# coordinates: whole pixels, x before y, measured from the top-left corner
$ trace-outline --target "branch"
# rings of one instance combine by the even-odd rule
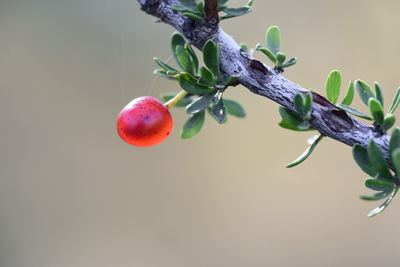
[[[265,97],[281,105],[294,112],[293,103],[295,95],[300,92],[304,94],[309,91],[292,82],[285,78],[279,70],[275,70],[254,59],[240,48],[233,38],[224,32],[213,19],[207,20],[203,23],[188,18],[183,16],[178,12],[173,11],[170,6],[179,2],[175,0],[138,0],[143,11],[156,17],[169,24],[180,32],[194,45],[201,50],[206,41],[211,39],[215,42],[220,43],[220,66],[221,70],[224,75],[239,76],[238,82],[254,93]],[[352,146],[357,143],[366,147],[372,138],[383,151],[387,161],[391,162],[388,150],[389,138],[387,134],[376,131],[373,127],[363,124],[348,114],[331,103],[326,99],[318,94],[313,93],[313,104],[310,124],[323,135],[331,138],[348,145]],[[392,163],[390,168],[394,169]]]

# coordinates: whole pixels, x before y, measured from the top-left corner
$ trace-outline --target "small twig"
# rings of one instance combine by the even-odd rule
[[[218,9],[218,0],[205,0],[204,8],[205,10],[207,20],[208,19],[216,19],[217,21],[219,20]]]

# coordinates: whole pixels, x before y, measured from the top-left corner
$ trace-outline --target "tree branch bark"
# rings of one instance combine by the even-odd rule
[[[201,50],[205,42],[210,39],[216,42],[220,43],[220,66],[222,73],[226,75],[239,76],[239,83],[254,93],[266,97],[273,101],[294,112],[293,104],[294,96],[299,92],[304,94],[309,91],[286,79],[281,72],[275,70],[254,59],[240,48],[233,38],[224,32],[214,20],[207,20],[204,24],[183,16],[178,12],[173,11],[170,6],[179,2],[175,0],[138,0],[143,11],[160,19],[173,27],[183,34],[191,43]],[[372,138],[381,148],[384,153],[385,157],[393,169],[388,151],[388,146],[390,138],[387,134],[383,134],[375,130],[374,127],[363,124],[345,112],[341,110],[320,95],[313,93],[313,104],[310,124],[323,135],[331,138],[350,146],[358,143],[366,147]]]

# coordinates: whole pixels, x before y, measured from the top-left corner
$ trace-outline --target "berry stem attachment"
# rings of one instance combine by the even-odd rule
[[[187,92],[183,90],[181,91],[174,97],[165,103],[164,106],[168,109],[172,108],[175,105],[185,96],[187,95]]]

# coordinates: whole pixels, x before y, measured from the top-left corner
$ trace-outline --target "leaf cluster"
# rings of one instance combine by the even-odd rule
[[[361,198],[365,200],[379,200],[385,198],[387,198],[385,202],[370,212],[368,216],[372,217],[381,212],[388,206],[399,189],[400,155],[400,128],[396,128],[392,134],[389,145],[389,149],[390,159],[394,166],[395,171],[392,173],[382,151],[378,145],[371,139],[366,149],[358,143],[353,146],[353,157],[356,162],[363,171],[370,176],[370,177],[365,180],[365,187],[378,192],[372,195],[362,195]]]
[[[204,5],[203,1],[189,0],[178,0],[180,4],[172,5],[171,7],[173,10],[181,12],[183,16],[199,21],[204,23],[205,12]],[[244,6],[237,8],[228,7],[227,4],[228,0],[219,0],[217,10],[219,12],[223,12],[225,15],[220,16],[220,20],[232,18],[244,15],[248,13],[252,10],[252,5],[254,0],[249,0]]]
[[[297,57],[294,57],[287,61],[286,60],[287,57],[286,54],[280,51],[280,42],[281,36],[279,28],[276,26],[272,26],[267,29],[266,35],[266,41],[267,47],[265,47],[261,44],[257,44],[255,49],[265,54],[275,66],[275,70],[276,69],[283,71],[283,69],[291,66],[297,63]]]
[[[171,39],[171,46],[172,52],[178,64],[183,71],[177,70],[158,58],[154,58],[155,62],[162,68],[154,71],[160,76],[177,81],[182,89],[188,94],[175,105],[181,107],[186,107],[186,113],[190,115],[189,119],[185,123],[181,132],[181,137],[185,139],[193,137],[202,129],[205,119],[206,110],[219,124],[225,123],[229,114],[241,118],[245,117],[246,114],[243,108],[237,101],[223,97],[226,87],[236,84],[238,77],[233,76],[223,77],[220,70],[219,63],[219,45],[210,40],[206,42],[202,49],[204,66],[199,67],[199,61],[196,54],[189,43],[186,42],[182,35],[175,33]],[[164,101],[168,101],[177,95],[177,93],[166,93],[161,96]]]

